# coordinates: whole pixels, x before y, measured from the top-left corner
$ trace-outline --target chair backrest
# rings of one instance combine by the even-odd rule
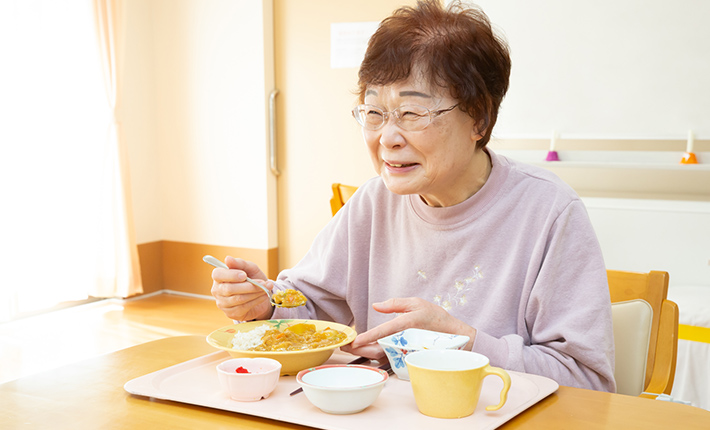
[[[338,183],[332,183],[332,189],[333,195],[330,201],[332,215],[335,215],[338,211],[353,194],[354,194],[358,187],[346,185]]]
[[[642,392],[654,394],[670,394],[673,384],[677,359],[678,325],[679,312],[676,304],[666,299],[669,281],[668,272],[654,271],[646,273],[607,270],[611,298],[617,363],[616,374],[618,389],[625,394],[637,395]],[[358,187],[332,183],[333,196],[330,201],[333,216],[356,191]],[[645,348],[646,363],[641,367],[643,352]],[[644,375],[642,385],[640,375]],[[636,369],[632,376],[631,369]]]
[[[650,398],[661,393],[670,394],[674,378],[677,354],[678,330],[678,322],[679,312],[676,304],[666,299],[668,290],[669,276],[667,272],[655,271],[644,273],[609,270],[607,271],[611,300],[614,309],[620,307],[615,304],[632,300],[644,300],[652,310],[650,332],[648,336],[648,350],[645,367],[645,376],[643,386],[643,393],[649,393]],[[629,324],[628,319],[618,323],[615,314],[614,319],[614,333],[619,332],[623,339],[626,335],[621,333],[636,331],[636,337],[645,338],[644,329],[638,327],[630,329],[615,326],[619,324]],[[617,361],[622,363],[623,368],[627,362],[628,358],[622,355],[629,345],[621,345],[622,340],[618,339],[614,342],[619,350],[617,354]],[[633,323],[638,326],[644,324],[643,320],[637,320]],[[614,310],[614,314],[625,313]],[[617,367],[617,374],[623,371]],[[638,315],[635,318],[646,318]]]
[[[646,369],[652,323],[653,310],[646,301],[638,299],[612,304],[612,314],[616,364],[614,373],[617,386],[617,393],[636,396],[640,395],[644,391],[645,385]]]

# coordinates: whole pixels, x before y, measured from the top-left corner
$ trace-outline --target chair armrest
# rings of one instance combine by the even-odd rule
[[[653,371],[649,383],[643,393],[654,397],[660,394],[670,394],[673,385],[675,374],[677,356],[678,336],[679,312],[678,306],[673,302],[665,299],[662,304],[657,344]]]

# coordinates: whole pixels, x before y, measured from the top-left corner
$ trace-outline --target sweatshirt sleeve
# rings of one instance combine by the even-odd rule
[[[599,245],[583,204],[578,200],[573,200],[554,221],[546,239],[541,241],[539,253],[541,257],[530,262],[539,268],[523,300],[518,334],[510,334],[497,338],[481,331],[476,334],[473,350],[488,356],[492,364],[511,370],[537,374],[552,378],[563,385],[614,392],[616,388],[614,377],[614,350],[610,298],[604,263]]]
[[[295,308],[276,308],[272,318],[294,318],[311,319],[332,321],[351,326],[354,320],[354,316],[349,298],[348,287],[348,273],[352,256],[352,241],[349,236],[348,227],[350,220],[349,211],[344,208],[337,213],[317,236],[305,256],[294,267],[282,271],[275,282],[279,289],[291,288],[301,291],[308,299],[306,306]]]

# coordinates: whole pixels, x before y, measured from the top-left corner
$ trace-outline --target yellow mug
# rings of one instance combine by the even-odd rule
[[[477,406],[484,378],[489,375],[499,376],[503,381],[504,386],[500,394],[500,403],[495,406],[487,406],[486,410],[491,411],[498,410],[505,404],[511,383],[510,376],[504,369],[489,366],[489,359],[485,356],[474,352],[458,350],[422,350],[405,355],[405,362],[407,366],[416,403],[419,410],[422,414],[438,418],[461,418],[473,414]]]

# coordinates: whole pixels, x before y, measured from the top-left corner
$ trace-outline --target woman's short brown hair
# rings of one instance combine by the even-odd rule
[[[493,33],[489,19],[481,9],[464,6],[459,2],[455,2],[446,9],[436,0],[420,0],[415,7],[402,7],[381,22],[376,32],[370,39],[367,50],[359,71],[359,97],[362,104],[368,86],[392,84],[409,78],[414,66],[419,66],[430,84],[448,89],[452,97],[459,101],[459,108],[468,113],[479,125],[482,137],[477,143],[477,148],[483,148],[488,142],[497,119],[500,104],[508,89],[511,64],[507,43]]]

